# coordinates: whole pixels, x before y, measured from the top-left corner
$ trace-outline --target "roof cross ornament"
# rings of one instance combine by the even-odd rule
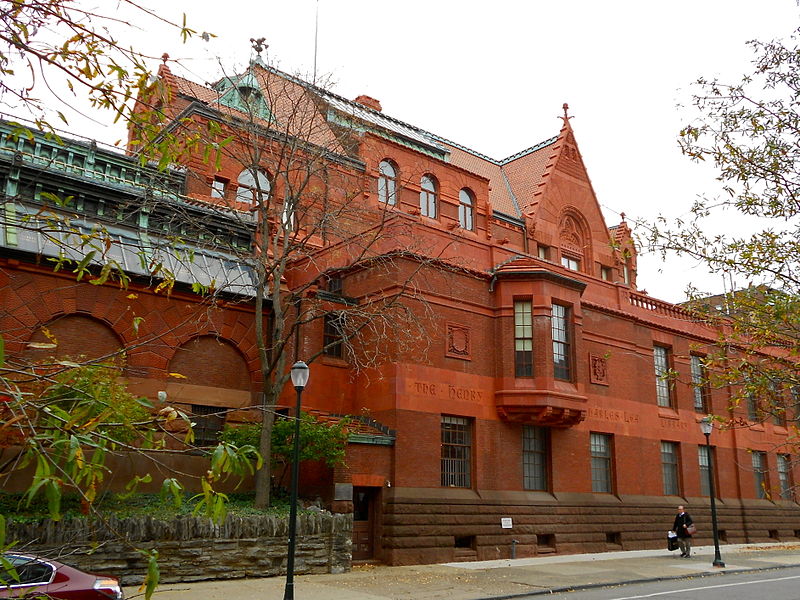
[[[565,126],[568,124],[568,120],[572,118],[572,117],[568,115],[569,105],[565,102],[562,106],[563,112],[564,114],[562,118]]]

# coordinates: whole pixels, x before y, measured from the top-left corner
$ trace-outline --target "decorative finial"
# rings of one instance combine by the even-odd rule
[[[623,223],[624,223],[626,218],[626,214],[625,212],[621,212],[620,215],[621,218]]]
[[[163,64],[167,65],[166,64],[169,59],[170,58],[168,53],[165,52],[161,57]]]
[[[261,52],[262,52],[268,48],[268,45],[264,43],[266,38],[262,37],[257,39],[253,38],[250,38],[250,42],[252,43],[252,47],[255,52],[260,56]]]
[[[564,103],[562,107],[564,112],[564,118],[567,119],[569,118],[568,113],[569,105],[566,103]]]

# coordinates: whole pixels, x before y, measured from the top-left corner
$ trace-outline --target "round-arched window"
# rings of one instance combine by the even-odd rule
[[[421,178],[420,203],[420,211],[422,215],[432,218],[436,218],[437,214],[437,186],[436,179],[431,175],[425,175]]]
[[[392,206],[396,204],[397,171],[394,165],[389,160],[382,160],[379,166],[380,174],[378,184],[378,197],[379,201]]]
[[[260,194],[262,199],[269,194],[271,187],[269,178],[264,171],[258,170],[255,177],[252,169],[245,169],[239,175],[237,179],[237,185],[236,200],[242,202],[255,204]]]
[[[460,227],[467,230],[474,230],[474,212],[475,200],[473,192],[467,188],[462,188],[459,193],[459,210],[458,214]]]

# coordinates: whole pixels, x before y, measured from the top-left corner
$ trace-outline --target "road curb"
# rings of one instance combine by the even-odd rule
[[[533,596],[548,595],[616,586],[620,586],[692,578],[715,577],[748,572],[762,572],[797,567],[797,564],[763,567],[743,568],[719,570],[719,572],[707,571],[691,574],[643,578],[613,582],[582,584],[550,588],[521,593],[477,598],[474,600],[517,600]]]

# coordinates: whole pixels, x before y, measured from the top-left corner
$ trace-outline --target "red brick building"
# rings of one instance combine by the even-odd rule
[[[161,105],[167,120],[203,124],[224,114],[235,120],[246,108],[260,110],[263,127],[279,129],[302,109],[303,123],[313,123],[313,142],[336,150],[329,156],[339,180],[360,182],[360,193],[348,197],[338,185],[339,198],[379,212],[408,234],[403,248],[395,238],[380,248],[397,251],[391,281],[368,267],[342,268],[333,287],[320,280],[316,298],[346,298],[358,301],[413,280],[417,294],[413,303],[427,324],[427,338],[416,345],[388,349],[391,360],[355,373],[322,320],[303,329],[298,357],[315,356],[303,404],[319,414],[358,415],[363,425],[351,436],[347,464],[326,481],[303,481],[339,508],[352,501],[355,513],[354,558],[373,558],[396,564],[509,557],[514,542],[517,555],[660,547],[678,504],[685,504],[700,526],[699,542],[710,541],[708,469],[713,462],[722,541],[749,542],[800,538],[800,512],[793,493],[792,424],[761,421],[744,408],[729,409],[730,391],[703,385],[703,360],[717,335],[687,310],[636,291],[636,252],[627,223],[607,225],[592,186],[566,110],[557,135],[500,161],[383,114],[379,102],[366,96],[350,101],[255,63],[248,72],[207,87],[175,76],[165,66],[160,70]],[[171,384],[170,397],[186,404],[238,408],[252,402],[258,370],[247,306],[230,304],[189,334],[160,338],[157,351],[142,345],[139,388],[153,396],[179,361],[190,380]],[[104,322],[122,346],[130,342],[111,305],[77,294],[77,285],[56,284],[54,274],[33,271],[17,257],[4,259],[4,288],[28,311],[17,327],[30,332],[55,319],[81,318]],[[197,156],[188,159],[184,196],[195,209],[224,201],[241,210],[239,190],[249,188],[240,160],[203,161]],[[287,289],[314,280],[321,269],[344,266],[338,245],[319,238],[314,261],[298,259],[283,283]],[[697,420],[708,413],[753,419],[752,427],[714,431],[710,456]],[[168,309],[142,297],[150,311],[178,314],[174,298]],[[272,88],[278,81],[294,104],[282,107]],[[39,281],[36,296],[52,296],[43,306],[30,302],[31,281]],[[219,357],[228,361],[224,369],[205,369]]]

